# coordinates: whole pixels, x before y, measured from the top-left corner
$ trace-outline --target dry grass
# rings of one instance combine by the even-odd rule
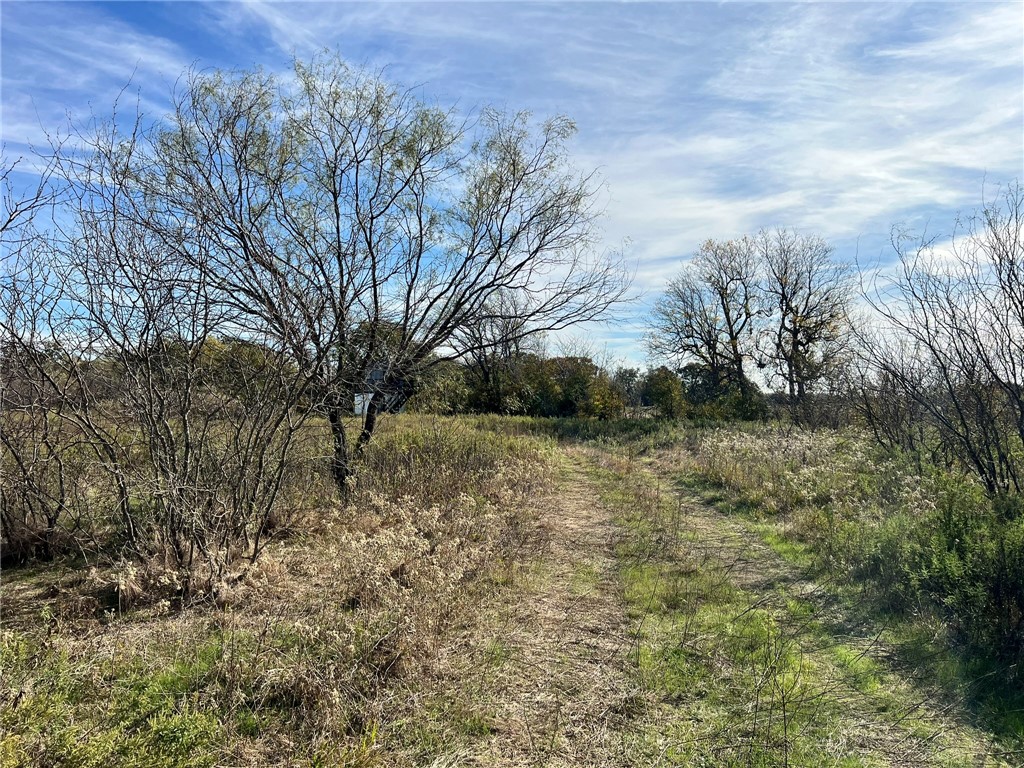
[[[315,472],[262,558],[249,568],[241,562],[200,602],[176,603],[175,574],[161,563],[51,564],[5,572],[0,612],[0,766],[433,766],[834,765],[1003,763],[960,707],[895,665],[877,628],[861,624],[789,554],[787,536],[830,487],[841,489],[840,501],[880,491],[858,479],[860,459],[836,444],[796,440],[770,452],[754,438],[717,433],[639,435],[643,448],[604,441],[556,450],[546,432],[523,420],[401,418],[388,421],[361,464],[349,505],[339,506]],[[716,468],[717,507],[678,480],[708,475]],[[919,503],[911,488],[891,483],[882,490],[909,505]],[[774,482],[772,506],[746,494],[766,493],[765,481]],[[827,478],[803,471],[807,465],[826,468]]]
[[[487,732],[475,751],[464,755],[461,765],[500,766],[631,766],[645,763],[643,736],[646,702],[632,669],[630,624],[618,582],[614,545],[618,534],[610,515],[583,474],[581,456],[569,450],[553,491],[540,499],[541,515],[537,531],[545,542],[545,554],[532,568],[518,572],[514,603],[490,600],[484,619],[490,630],[466,642],[466,661],[458,683],[478,690],[479,712],[486,716]]]
[[[507,579],[508,561],[530,555],[533,514],[529,502],[551,472],[549,450],[542,441],[479,433],[467,422],[405,417],[393,421],[367,455],[350,506],[324,505],[307,513],[251,567],[232,571],[205,603],[181,607],[165,596],[175,592],[166,570],[120,563],[108,568],[79,568],[65,563],[5,573],[0,642],[0,765],[413,765],[429,754],[455,750],[471,736],[459,721],[459,711],[431,712],[428,705],[452,666],[451,644],[473,631],[477,606]]]

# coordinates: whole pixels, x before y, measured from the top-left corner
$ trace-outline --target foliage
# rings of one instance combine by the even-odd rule
[[[679,377],[664,365],[648,373],[643,382],[642,396],[647,402],[656,407],[663,416],[670,419],[677,419],[684,415],[686,404],[683,394],[683,388]]]
[[[638,368],[620,366],[612,373],[611,383],[620,393],[626,405],[631,408],[636,408],[642,405],[643,398],[642,391],[642,371]]]
[[[438,415],[451,415],[467,412],[471,391],[467,381],[467,373],[463,366],[453,361],[440,361],[428,368],[414,380],[413,393],[403,406],[410,411]]]
[[[718,430],[707,433],[697,446],[700,471],[712,480],[737,491],[762,512],[789,516],[801,538],[812,544],[821,565],[832,578],[865,582],[885,607],[900,612],[929,611],[943,617],[955,638],[974,652],[996,659],[1013,669],[1024,657],[1024,542],[1022,524],[1012,501],[988,499],[981,485],[960,474],[933,469],[921,475],[903,457],[880,454],[863,435],[853,432],[767,427],[757,430]]]
[[[609,419],[620,418],[624,411],[626,404],[626,399],[622,391],[610,377],[603,371],[599,371],[589,382],[586,400],[581,410],[584,415],[593,416],[603,420]]]
[[[502,366],[500,391],[495,388],[497,371],[492,370],[489,378],[484,378],[477,367],[472,366],[465,369],[470,389],[468,403],[476,411],[562,418],[576,416],[586,416],[606,419],[620,417],[625,407],[625,399],[621,390],[606,372],[598,367],[589,357],[575,356],[550,357],[529,353],[507,359]]]

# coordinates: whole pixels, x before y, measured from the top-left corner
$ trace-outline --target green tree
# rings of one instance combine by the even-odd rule
[[[649,372],[643,386],[644,399],[652,405],[658,408],[662,415],[671,419],[677,419],[683,416],[686,410],[686,403],[683,393],[682,383],[678,375],[665,366],[661,366]]]
[[[622,417],[626,406],[626,399],[621,389],[612,378],[604,371],[599,371],[590,381],[587,401],[583,408],[583,414],[590,416],[594,416],[600,419],[612,419]]]
[[[409,409],[417,412],[447,415],[467,412],[470,395],[470,389],[467,383],[467,370],[463,365],[455,361],[444,361],[426,369],[422,375],[414,382],[413,393],[406,404]]]
[[[639,369],[631,367],[618,367],[612,376],[612,383],[620,393],[626,406],[635,407],[641,406],[643,378]]]

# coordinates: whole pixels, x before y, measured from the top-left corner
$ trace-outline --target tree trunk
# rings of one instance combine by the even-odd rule
[[[375,392],[367,405],[363,426],[357,442],[357,451],[361,452],[370,439],[375,428],[377,418],[383,399],[381,392]]]
[[[338,492],[342,499],[346,499],[348,494],[348,486],[347,481],[351,473],[349,449],[343,418],[347,415],[340,401],[328,405],[327,414],[331,429],[333,452],[331,463],[331,474]]]

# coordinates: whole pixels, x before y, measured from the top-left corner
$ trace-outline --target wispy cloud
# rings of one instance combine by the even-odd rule
[[[45,146],[48,135],[66,129],[68,119],[81,123],[95,117],[108,118],[116,101],[121,100],[123,108],[137,109],[154,118],[168,111],[168,96],[176,79],[194,58],[178,43],[151,31],[141,30],[85,3],[5,2],[0,7],[3,34],[2,73],[3,137],[11,153],[26,151],[30,145]]]
[[[174,79],[190,64],[287,70],[290,58],[330,48],[407,86],[421,86],[425,96],[470,113],[484,105],[572,115],[580,127],[573,158],[583,168],[598,168],[608,190],[603,226],[608,248],[630,240],[639,286],[653,295],[705,238],[731,238],[767,225],[795,227],[831,238],[845,257],[883,254],[891,223],[952,222],[956,211],[978,205],[983,186],[1024,176],[1024,8],[1020,3],[546,3],[420,2],[348,3],[214,2],[144,6],[164,20],[157,25],[127,11],[132,4],[2,3],[4,140],[22,142],[69,109],[80,114],[91,102],[101,113],[129,78],[141,89],[145,110],[159,110]],[[637,341],[628,324],[620,324],[611,343],[625,350]]]
[[[705,236],[728,237],[766,225],[795,226],[854,243],[859,233],[880,237],[893,221],[921,215],[935,216],[978,203],[984,178],[1004,181],[1021,174],[1024,157],[1022,111],[1024,69],[1020,6],[944,7],[942,14],[905,18],[899,8],[848,5],[773,8],[738,35],[733,59],[709,79],[692,85],[706,94],[705,108],[688,129],[657,129],[617,149],[606,164],[610,184],[625,204],[611,212],[613,231],[635,224],[644,258],[661,259],[674,249],[683,257]],[[909,39],[871,48],[881,31],[899,27]],[[599,157],[600,149],[592,146],[590,157]],[[920,28],[906,28],[916,20]]]

